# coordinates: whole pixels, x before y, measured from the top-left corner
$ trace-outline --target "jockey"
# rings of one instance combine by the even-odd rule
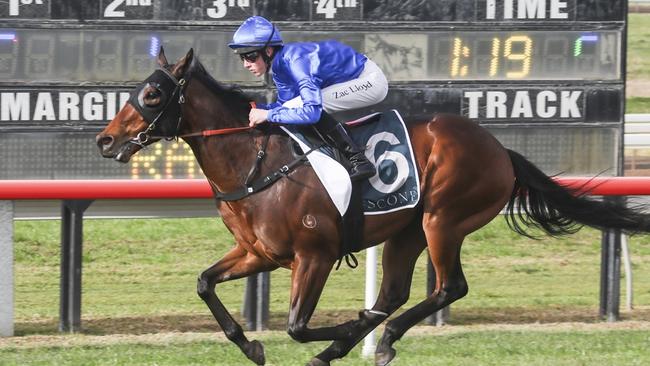
[[[249,114],[250,127],[267,121],[275,123],[305,125],[312,124],[340,150],[351,163],[350,178],[354,181],[369,178],[375,174],[375,169],[365,156],[364,149],[356,144],[349,136],[344,126],[329,115],[331,113],[374,105],[382,101],[387,96],[388,84],[385,76],[375,63],[348,46],[333,40],[319,42],[289,43],[284,44],[277,28],[268,20],[260,16],[252,16],[243,22],[228,45],[241,58],[244,67],[256,76],[262,76],[271,70],[277,90],[277,101],[267,105],[258,104]]]

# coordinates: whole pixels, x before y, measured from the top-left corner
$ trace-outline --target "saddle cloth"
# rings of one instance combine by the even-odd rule
[[[400,115],[395,109],[382,113],[376,113],[348,123],[351,138],[360,146],[366,146],[365,156],[377,167],[377,174],[361,183],[363,211],[365,215],[382,214],[416,206],[420,197],[419,178],[411,144],[405,124]],[[345,214],[349,206],[352,189],[352,185],[347,170],[333,158],[334,152],[328,145],[315,150],[307,155],[308,159],[322,184],[325,188],[341,216]],[[299,127],[288,125],[280,126],[298,144],[304,153],[315,147],[304,135]]]

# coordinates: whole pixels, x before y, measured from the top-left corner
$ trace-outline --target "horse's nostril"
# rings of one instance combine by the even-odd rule
[[[113,137],[109,135],[110,136],[103,136],[98,138],[97,142],[99,147],[102,148],[102,147],[106,148],[110,147],[113,143],[114,142],[114,138]]]

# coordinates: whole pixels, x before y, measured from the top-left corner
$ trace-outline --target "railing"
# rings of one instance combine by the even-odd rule
[[[13,200],[28,200],[55,199],[63,201],[62,229],[60,331],[74,331],[80,328],[81,288],[81,262],[83,213],[94,199],[170,199],[193,198],[212,198],[212,192],[206,180],[155,180],[141,181],[121,180],[87,181],[70,180],[56,181],[10,181],[0,181],[0,335],[13,335],[13,244],[12,240],[13,220]],[[558,178],[561,184],[592,190],[593,195],[650,195],[650,178],[632,177],[599,177],[597,178]]]

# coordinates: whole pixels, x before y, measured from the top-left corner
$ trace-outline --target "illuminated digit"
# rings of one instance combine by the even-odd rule
[[[510,71],[506,73],[506,78],[524,78],[530,73],[530,69],[532,48],[532,40],[527,36],[512,36],[507,39],[504,46],[504,57],[511,61],[517,61],[521,62],[521,69],[517,71]],[[512,44],[517,43],[523,43],[523,52],[519,53],[512,53]]]
[[[460,57],[460,49],[462,45],[461,39],[459,38],[454,38],[452,56],[453,56],[451,66],[451,76],[458,76],[459,71]]]
[[[125,11],[116,11],[115,9],[124,3],[125,0],[113,0],[106,8],[104,13],[104,17],[125,17]]]
[[[337,10],[333,1],[335,0],[318,0],[317,4],[316,13],[319,14],[325,14],[325,18],[329,19],[334,18],[335,14],[336,14]]]
[[[212,5],[216,8],[208,8],[207,11],[207,15],[212,18],[222,18],[226,16],[228,7],[225,3],[225,0],[215,0]]]
[[[454,38],[453,49],[452,54],[453,56],[451,64],[451,77],[462,76],[466,76],[468,72],[468,66],[466,65],[461,66],[461,57],[466,58],[470,56],[470,52],[469,47],[463,46],[461,38]]]
[[[492,47],[491,54],[492,58],[491,58],[489,75],[492,77],[497,75],[497,73],[499,66],[499,59],[500,41],[499,39],[495,37],[492,41]]]

